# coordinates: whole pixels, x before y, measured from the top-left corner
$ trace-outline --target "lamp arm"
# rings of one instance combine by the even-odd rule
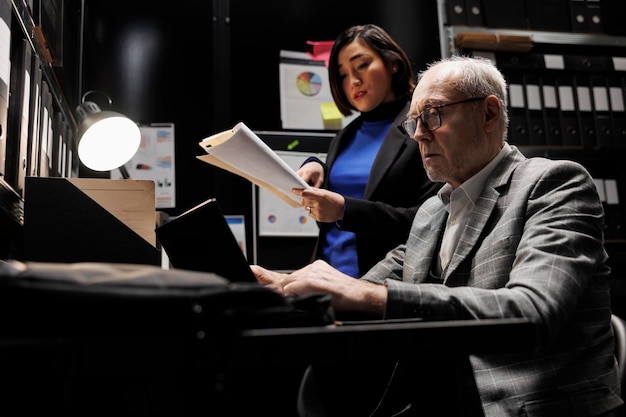
[[[123,165],[119,166],[118,170],[119,169],[122,175],[122,178],[125,179],[130,179],[130,176],[127,169],[126,168],[124,163]]]

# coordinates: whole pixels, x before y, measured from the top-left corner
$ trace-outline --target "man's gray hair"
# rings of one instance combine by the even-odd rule
[[[509,120],[508,113],[508,100],[507,83],[503,75],[493,62],[487,58],[455,55],[449,57],[440,59],[429,64],[425,70],[418,73],[417,78],[418,84],[426,72],[439,65],[453,62],[455,67],[463,75],[457,80],[455,80],[457,90],[468,98],[494,95],[499,99],[501,107],[501,128],[503,132],[503,137],[507,138]]]

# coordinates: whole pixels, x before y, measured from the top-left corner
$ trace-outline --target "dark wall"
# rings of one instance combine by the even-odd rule
[[[214,194],[210,171],[203,163],[194,159],[200,149],[197,143],[215,130],[212,118],[214,106],[212,98],[212,4],[205,1],[187,1],[183,3],[159,2],[144,0],[123,1],[115,0],[108,1],[86,0],[83,72],[83,91],[96,90],[106,92],[112,99],[112,109],[127,115],[138,123],[171,122],[175,123],[177,207],[175,211],[184,210]],[[99,95],[91,95],[90,100],[96,101]],[[100,106],[106,109],[106,102]]]
[[[318,41],[333,40],[340,31],[353,24],[375,23],[386,29],[407,52],[417,69],[422,69],[428,61],[440,56],[440,51],[437,24],[436,0],[342,0],[273,0],[269,1],[231,0],[230,5],[231,11],[232,81],[231,88],[233,100],[232,115],[235,120],[244,120],[248,126],[255,130],[280,130],[279,75],[279,50],[304,51],[307,40]]]

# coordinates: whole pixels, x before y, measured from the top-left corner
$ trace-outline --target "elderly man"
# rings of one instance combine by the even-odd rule
[[[324,292],[332,295],[332,306],[339,312],[359,312],[387,319],[411,317],[430,319],[478,319],[524,317],[538,325],[545,344],[538,353],[513,355],[483,355],[470,358],[485,417],[520,416],[609,416],[622,404],[614,354],[614,341],[610,321],[609,269],[603,243],[603,209],[591,176],[581,165],[573,162],[524,157],[518,149],[506,142],[508,120],[505,79],[490,60],[456,56],[433,63],[419,75],[408,116],[403,125],[408,135],[419,143],[424,168],[431,180],[445,183],[438,195],[427,200],[417,212],[406,244],[392,250],[358,281],[337,271],[319,260],[288,275],[253,266],[258,281],[290,296]],[[399,410],[419,409],[419,402],[398,405]],[[293,190],[305,199],[306,191]]]

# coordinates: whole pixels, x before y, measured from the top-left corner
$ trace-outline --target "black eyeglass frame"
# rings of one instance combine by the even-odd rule
[[[414,117],[410,117],[405,120],[401,124],[405,132],[409,137],[413,138],[417,129],[417,119],[419,118],[426,129],[430,131],[434,131],[441,127],[442,123],[441,119],[441,115],[438,110],[438,109],[464,103],[473,102],[484,100],[487,96],[482,97],[474,97],[451,103],[449,103],[433,106],[428,106],[420,113]],[[430,110],[434,110],[439,120],[439,125],[432,129],[424,119],[425,112]],[[410,123],[415,124],[410,129],[406,126]],[[411,130],[413,134],[410,133]]]

